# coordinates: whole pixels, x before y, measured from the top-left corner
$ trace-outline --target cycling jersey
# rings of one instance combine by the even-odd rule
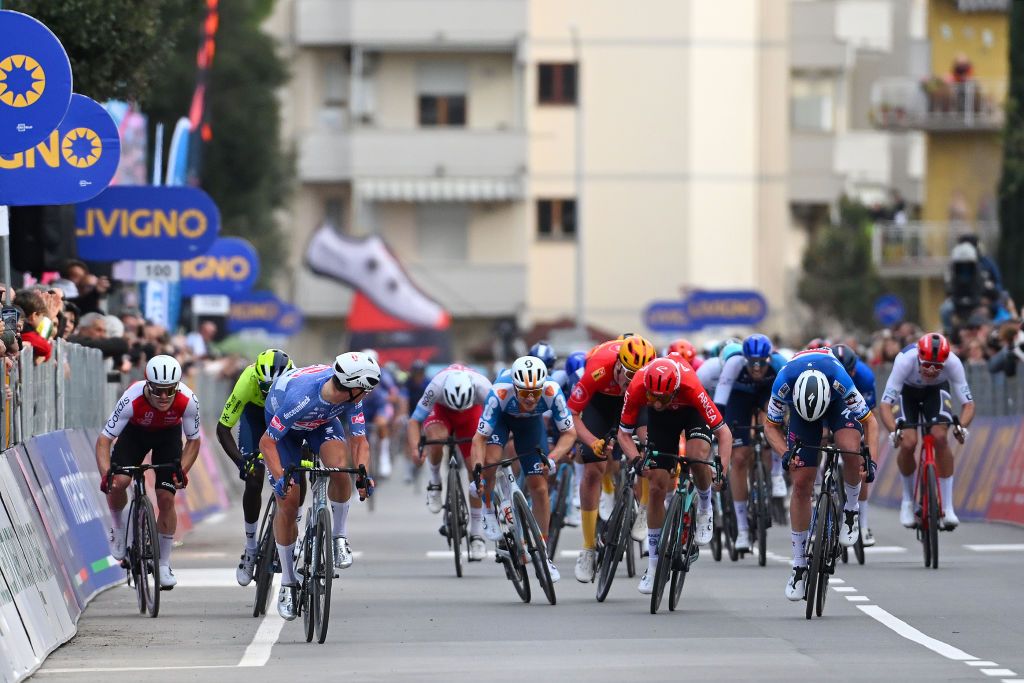
[[[144,395],[145,381],[137,381],[130,386],[120,398],[102,430],[104,435],[112,439],[117,438],[129,423],[145,430],[157,431],[181,425],[187,440],[200,439],[200,416],[197,396],[186,386],[180,383],[177,392],[168,409],[161,411],[154,407]]]
[[[696,368],[697,376],[705,390],[713,396],[715,392],[722,372],[723,364],[720,358],[716,357],[712,357],[701,364],[699,368]]]
[[[665,410],[679,410],[691,408],[697,411],[712,430],[716,430],[723,425],[723,417],[708,395],[699,381],[695,372],[686,361],[681,359],[675,362],[679,367],[681,375],[681,385]],[[640,411],[646,406],[650,406],[645,381],[650,365],[638,371],[628,386],[620,422],[620,430],[631,434],[636,427]]]
[[[381,381],[373,391],[365,395],[362,400],[362,410],[366,422],[372,423],[376,418],[381,417],[389,421],[393,416],[393,405],[390,399],[398,394],[398,385],[391,372],[381,368]]]
[[[411,417],[412,420],[422,421],[429,415],[436,403],[452,410],[443,391],[444,384],[450,374],[457,371],[465,372],[470,378],[474,391],[474,406],[484,404],[492,387],[491,382],[481,374],[465,366],[458,364],[453,364],[437,373],[427,386]]]
[[[323,398],[321,392],[325,384],[332,381],[334,371],[330,366],[314,365],[289,371],[276,380],[267,397],[265,412],[268,427],[266,432],[275,442],[279,442],[289,430],[312,431],[338,420],[344,420],[351,436],[365,436],[365,420],[362,410],[362,402],[333,404]]]
[[[768,365],[764,377],[760,379],[755,379],[750,375],[747,365],[747,360],[741,353],[731,357],[724,364],[715,391],[714,402],[720,406],[728,404],[730,396],[733,391],[749,393],[755,393],[759,390],[771,387],[777,375],[786,363],[785,359],[778,352],[773,352],[769,358]]]
[[[870,412],[862,396],[840,362],[832,355],[831,350],[826,347],[821,349],[803,351],[795,355],[780,371],[772,387],[771,398],[768,405],[767,420],[777,424],[782,424],[787,406],[793,406],[793,389],[798,376],[806,370],[817,370],[822,372],[831,385],[830,404],[834,406],[840,403],[845,404],[845,408],[855,420],[862,422],[869,416]]]
[[[865,363],[862,360],[858,359],[852,378],[856,387],[863,397],[869,410],[873,410],[876,406],[876,392],[875,383],[876,379],[873,370]]]
[[[618,358],[618,354],[622,341],[608,341],[594,348],[588,357],[581,378],[574,386],[568,401],[568,408],[575,412],[582,412],[594,395],[601,394],[620,397],[624,395],[626,389],[615,380],[615,369]]]
[[[916,344],[905,347],[896,357],[882,397],[882,403],[894,404],[898,402],[904,387],[922,388],[940,386],[948,382],[955,391],[958,398],[962,404],[974,402],[968,385],[962,363],[956,355],[951,353],[936,377],[927,379],[921,372]]]
[[[549,379],[559,385],[565,395],[570,397],[572,388],[578,379],[579,375],[578,373],[571,376],[563,369],[559,369],[554,371],[550,374]]]
[[[266,395],[260,390],[254,363],[245,368],[236,382],[229,397],[224,406],[219,423],[229,428],[235,427],[246,406],[252,404],[261,408],[265,406]]]
[[[541,397],[533,408],[529,410],[523,408],[520,404],[513,384],[508,373],[503,373],[496,381],[487,395],[477,432],[490,437],[498,423],[499,418],[504,415],[517,418],[542,418],[545,412],[551,411],[553,421],[559,432],[565,432],[574,427],[573,419],[560,388],[552,380],[544,383]]]

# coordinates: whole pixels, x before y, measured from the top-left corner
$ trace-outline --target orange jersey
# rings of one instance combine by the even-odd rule
[[[571,411],[580,412],[585,408],[594,395],[601,393],[612,396],[621,396],[625,393],[622,388],[614,379],[614,371],[622,341],[609,341],[595,347],[588,355],[582,376],[574,386],[568,401],[568,406]]]
[[[693,408],[703,417],[707,425],[714,431],[723,423],[723,417],[706,391],[690,365],[673,354],[671,359],[680,367],[681,385],[666,410],[678,410],[686,408]],[[630,434],[636,426],[640,410],[649,404],[645,382],[650,366],[646,366],[635,375],[628,387],[620,421],[620,428]]]

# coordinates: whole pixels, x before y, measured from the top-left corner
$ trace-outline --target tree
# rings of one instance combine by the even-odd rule
[[[67,0],[44,2],[38,0],[7,0],[2,8],[29,14],[48,26],[61,41],[70,59],[73,75],[74,91],[100,101],[111,99],[134,100],[151,87],[175,49],[174,38],[179,34],[186,7],[197,4],[194,0]]]
[[[1003,166],[999,189],[999,213],[1001,234],[997,257],[1002,274],[1004,285],[1019,306],[1024,300],[1024,3],[1014,2],[1010,4],[1009,51],[1010,79],[1003,137]]]

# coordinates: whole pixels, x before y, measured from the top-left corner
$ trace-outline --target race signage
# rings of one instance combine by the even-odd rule
[[[272,335],[290,336],[301,330],[303,323],[302,313],[294,305],[280,301],[272,292],[258,291],[247,293],[232,299],[231,308],[226,327],[231,333],[246,330],[260,330]]]
[[[239,294],[249,291],[257,279],[259,271],[259,257],[254,247],[246,240],[235,237],[223,237],[217,239],[205,253],[182,263],[181,277],[182,295],[187,296],[210,294]]]
[[[72,74],[69,59],[59,40],[45,25],[30,16],[12,11],[0,11],[0,154],[10,154],[28,150],[49,137],[66,116],[72,95]]]
[[[94,198],[76,207],[76,230],[79,258],[98,261],[133,260],[188,260],[206,252],[218,237],[220,214],[213,200],[201,189],[189,187],[113,186]]]
[[[282,306],[282,311],[275,325],[276,333],[287,336],[291,336],[298,333],[302,328],[304,323],[304,319],[300,310],[292,304],[284,303]]]
[[[762,321],[767,313],[767,302],[760,293],[753,291],[716,291],[696,290],[691,292],[681,301],[657,301],[648,306],[644,314],[645,325],[651,330],[658,332],[694,331],[711,326],[753,326]]]
[[[107,111],[92,99],[75,93],[63,121],[40,142],[27,150],[0,156],[0,203],[11,205],[48,205],[77,203],[91,199],[103,191],[114,177],[120,158],[120,142],[117,128]]]

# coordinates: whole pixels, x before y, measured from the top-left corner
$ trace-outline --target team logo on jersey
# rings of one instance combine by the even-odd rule
[[[779,389],[778,393],[779,397],[784,399],[789,393],[791,389],[789,384],[785,382]]]
[[[140,425],[150,425],[152,422],[155,414],[151,411],[146,411],[143,415],[140,421]]]
[[[359,412],[352,418],[351,422],[354,424],[365,424],[365,417],[363,412]]]
[[[280,419],[275,415],[272,418],[270,425],[272,429],[279,430],[279,431],[284,429],[284,426]]]
[[[544,388],[544,395],[550,397],[554,396],[556,392],[556,386],[553,384],[546,384]]]
[[[845,393],[845,388],[839,380],[834,380],[832,384],[835,390],[840,393]]]
[[[606,373],[606,369],[603,367],[599,367],[591,373],[593,381],[599,381]]]
[[[572,398],[577,401],[581,401],[585,399],[586,393],[583,388],[581,383],[577,383],[573,389],[572,394]]]
[[[509,394],[507,389],[499,388],[500,389],[495,389],[495,393],[499,399],[499,400],[503,401],[507,398]]]

